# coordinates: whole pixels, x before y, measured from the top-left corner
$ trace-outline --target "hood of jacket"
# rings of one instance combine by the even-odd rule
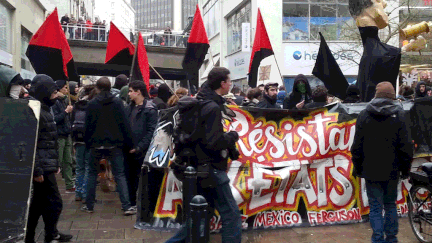
[[[196,98],[199,99],[206,100],[210,100],[215,101],[218,105],[222,105],[226,102],[225,101],[223,97],[219,95],[213,90],[205,83],[206,84],[203,84],[201,91],[198,93]]]
[[[115,97],[113,94],[108,91],[101,91],[95,98],[95,100],[99,103],[103,105],[108,105],[112,103]]]
[[[370,113],[374,115],[381,116],[390,116],[395,114],[403,110],[403,109],[399,102],[398,102],[394,100],[383,98],[375,98],[367,105],[366,110]]]
[[[426,87],[426,83],[423,81],[419,81],[421,82],[417,83],[415,91],[415,94],[416,98],[425,97],[427,96],[427,86],[424,92],[422,94],[420,91],[420,87],[421,85],[425,85]]]
[[[168,86],[169,85],[163,84],[159,86],[158,91],[158,97],[164,101],[166,103],[167,103],[169,99],[172,95],[171,91]]]
[[[55,104],[56,100],[54,100],[50,99],[52,93],[58,89],[57,85],[55,83],[52,78],[48,76],[43,74],[40,74],[35,76],[33,80],[37,81],[35,85],[33,97],[38,100],[43,104],[48,105],[46,106],[51,106]]]
[[[119,98],[123,100],[124,101],[128,101],[129,97],[128,98],[129,87],[128,85],[123,87],[122,88],[120,91]]]
[[[301,96],[302,95],[298,89],[298,84],[303,81],[305,83],[306,89],[306,95],[311,96],[311,89],[310,85],[306,76],[302,74],[298,74],[300,75],[297,75],[294,81],[292,94],[297,96]]]
[[[4,66],[0,66],[0,97],[9,97],[9,92],[12,84],[17,83],[15,84],[19,84],[19,80],[23,80],[22,79],[19,73],[12,69],[8,67]]]

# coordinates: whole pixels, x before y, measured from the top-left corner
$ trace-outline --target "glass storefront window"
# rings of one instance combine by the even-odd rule
[[[320,39],[319,32],[322,32],[327,41],[345,40],[349,39],[349,30],[351,30],[353,26],[353,21],[348,10],[348,0],[326,0],[322,1],[314,0],[284,0],[283,9],[283,41],[315,41]]]
[[[227,18],[227,28],[228,32],[227,37],[227,50],[228,54],[232,54],[233,53],[241,50],[242,34],[242,23],[250,23],[251,17],[251,10],[250,2],[248,2],[248,3],[234,13],[234,14]]]
[[[6,52],[11,53],[11,48],[12,50],[11,43],[11,31],[12,33],[11,26],[11,11],[7,8],[4,5],[0,4],[0,50],[2,50]]]

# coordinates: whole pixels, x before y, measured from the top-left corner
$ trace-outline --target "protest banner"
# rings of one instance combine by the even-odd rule
[[[240,153],[239,159],[229,163],[228,175],[232,192],[241,212],[244,229],[276,228],[341,224],[361,222],[368,220],[369,209],[364,180],[353,176],[353,167],[350,150],[354,137],[357,114],[368,104],[345,105],[337,103],[315,110],[292,111],[237,107],[230,107],[237,114],[232,122],[225,121],[224,126],[227,131],[236,130],[240,137],[237,146]],[[182,206],[182,185],[171,170],[167,170],[159,188],[159,195],[153,217],[149,222],[137,222],[136,228],[160,228],[166,230],[180,227]],[[161,112],[159,124],[144,162],[154,168],[166,168],[174,157],[171,134],[176,124],[177,110],[173,108]],[[398,214],[407,215],[407,194],[411,186],[406,179],[399,183],[397,200]],[[215,232],[221,229],[221,221],[217,212],[211,220],[211,231]],[[424,162],[426,158],[414,159],[413,168]],[[404,108],[408,111],[413,103],[405,103]]]

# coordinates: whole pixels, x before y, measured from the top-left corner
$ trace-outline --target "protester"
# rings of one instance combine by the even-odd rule
[[[124,102],[122,103],[126,106],[124,107],[128,106],[130,101],[129,98],[128,94],[129,90],[129,86],[127,85],[123,87],[122,87],[119,94],[119,98]]]
[[[312,92],[312,96],[313,102],[305,105],[304,108],[309,109],[319,108],[323,107],[328,104],[327,103],[328,90],[323,86],[317,86]]]
[[[153,99],[157,97],[158,95],[158,88],[153,85],[150,86],[150,92],[149,90],[150,96],[150,98]]]
[[[9,97],[15,99],[19,99],[20,97],[21,90],[23,89],[22,85],[24,84],[24,81],[19,73],[12,69],[8,67],[1,65],[0,66],[0,97]]]
[[[65,27],[69,24],[70,20],[68,16],[68,14],[66,14],[61,18],[60,22],[62,26],[63,24],[63,29],[65,34],[67,31],[67,27]]]
[[[258,84],[258,88],[262,91],[264,91],[264,84],[260,84],[259,86]]]
[[[91,160],[89,168],[89,177],[87,186],[86,205],[81,208],[81,210],[89,213],[93,213],[96,193],[96,182],[98,174],[99,162],[102,157],[105,157],[111,164],[122,206],[125,215],[132,215],[136,213],[136,209],[131,206],[129,195],[128,187],[125,175],[124,159],[122,149],[132,149],[133,145],[130,127],[125,114],[124,107],[121,100],[110,93],[111,84],[108,78],[102,77],[96,82],[96,90],[99,94],[92,100],[88,104],[86,116],[86,123],[84,140],[87,149],[90,149],[91,156]]]
[[[237,106],[237,103],[235,101],[236,98],[234,94],[232,93],[228,93],[228,94],[223,96],[223,97],[225,100],[225,104],[228,105],[232,105]]]
[[[206,161],[211,165],[213,173],[209,175],[215,183],[214,187],[208,187],[203,190],[199,182],[198,194],[202,195],[206,198],[210,205],[214,205],[220,215],[222,223],[222,242],[241,243],[241,236],[242,224],[240,212],[231,190],[229,183],[229,179],[226,172],[228,168],[228,162],[227,150],[232,150],[239,137],[236,131],[225,133],[222,124],[222,113],[224,102],[222,96],[229,93],[231,85],[230,74],[229,70],[223,67],[214,67],[210,72],[206,83],[197,95],[197,99],[205,102],[201,110],[200,115],[203,125],[196,128],[203,130],[196,134],[202,134],[202,139],[196,144],[202,152],[197,152],[197,156],[202,162]],[[177,234],[166,242],[185,242],[189,225],[185,224]]]
[[[357,103],[361,102],[360,93],[360,91],[356,85],[352,84],[348,86],[346,93],[346,97],[344,101],[342,103],[348,104],[351,103]]]
[[[244,96],[241,96],[241,91],[239,87],[235,86],[234,86],[231,91],[231,93],[233,93],[235,97],[234,101],[237,105],[241,105],[244,99]]]
[[[79,89],[78,83],[74,81],[69,81],[69,85],[70,97],[72,105],[74,105],[78,100],[78,94],[77,92]]]
[[[283,108],[286,109],[301,109],[307,104],[313,102],[312,100],[311,93],[311,89],[307,77],[302,74],[300,74],[295,78],[292,92],[284,99]]]
[[[258,108],[273,108],[280,109],[280,107],[276,105],[277,99],[278,87],[278,83],[269,83],[265,85],[264,90],[263,98],[257,105]]]
[[[72,13],[69,21],[69,38],[75,39],[74,35],[75,27],[77,24],[77,20],[75,19],[73,14]]]
[[[72,138],[74,142],[74,146],[76,150],[76,188],[75,201],[83,201],[86,197],[86,189],[87,185],[90,162],[90,151],[86,148],[84,140],[85,125],[85,121],[86,111],[89,100],[91,100],[94,93],[95,85],[87,85],[82,90],[79,95],[79,101],[75,104],[74,109],[72,113]]]
[[[59,160],[62,170],[62,175],[65,181],[66,189],[66,193],[75,193],[74,181],[73,179],[72,148],[71,127],[70,116],[73,110],[73,106],[69,104],[69,100],[68,96],[69,92],[69,87],[66,81],[62,80],[57,80],[56,84],[59,89],[58,95],[58,99],[55,104],[52,108],[53,113],[55,122],[57,127],[58,137],[58,156]]]
[[[170,89],[167,84],[161,84],[158,89],[158,93],[157,97],[153,99],[153,101],[156,105],[159,111],[160,110],[169,108],[167,103],[169,99],[172,95],[172,93]]]
[[[258,88],[252,88],[254,89],[250,89],[247,93],[247,101],[244,101],[242,105],[243,106],[252,107],[256,107],[259,102],[260,102],[259,99],[262,95],[262,91]]]
[[[283,102],[286,96],[286,90],[284,86],[281,86],[279,89],[279,91],[277,95],[277,100],[276,104],[280,107],[283,108]]]
[[[23,84],[23,86],[26,90],[30,90],[31,86],[31,80],[29,79],[24,79],[23,82],[22,86]]]
[[[92,23],[90,18],[87,18],[87,20],[85,24],[86,29],[85,33],[86,35],[85,39],[88,40],[92,40],[93,38],[93,23]]]
[[[422,98],[427,96],[426,87],[426,83],[424,81],[420,81],[417,85],[415,91],[415,96],[416,100],[418,98]]]
[[[147,89],[143,81],[132,81],[129,86],[129,95],[131,103],[127,111],[128,118],[132,128],[133,148],[129,151],[127,163],[128,181],[131,206],[136,208],[136,198],[142,164],[153,136],[154,131],[155,131],[158,119],[158,111],[154,103],[146,100],[144,96],[147,92]]]
[[[115,79],[115,81],[113,86],[111,89],[111,95],[112,93],[115,97],[119,98],[121,89],[125,86],[127,86],[129,82],[127,76],[123,74],[119,74]]]
[[[168,101],[168,105],[169,107],[173,107],[173,106],[177,105],[178,100],[185,96],[187,96],[189,92],[188,91],[187,89],[183,88],[178,88],[175,93],[175,95],[172,95]]]
[[[58,231],[57,225],[63,206],[56,179],[55,174],[60,172],[57,149],[57,140],[58,138],[56,125],[50,108],[56,103],[57,91],[57,87],[54,81],[47,75],[40,74],[35,76],[33,80],[35,84],[35,99],[41,102],[35,160],[33,175],[33,195],[31,198],[27,223],[25,242],[31,243],[35,243],[35,238],[36,228],[41,215],[44,222],[45,242],[69,242],[73,237],[72,235],[63,234]]]
[[[427,87],[427,95],[428,97],[432,96],[432,88],[431,87]]]
[[[397,97],[398,100],[403,101],[412,100],[415,92],[414,93],[414,89],[407,85],[401,85],[399,88],[399,95]]]
[[[171,46],[173,45],[171,36],[172,34],[172,32],[170,26],[166,26],[168,27],[164,30],[164,36],[165,40],[169,43],[166,43],[167,46]]]
[[[398,181],[400,177],[404,178],[408,177],[413,156],[413,147],[408,136],[407,123],[405,120],[403,109],[399,102],[394,101],[395,95],[395,91],[391,82],[381,82],[376,87],[376,92],[375,97],[358,116],[356,126],[356,131],[353,144],[351,150],[354,167],[353,174],[365,179],[367,193],[370,209],[369,220],[373,231],[372,238],[372,242],[397,242],[398,224],[398,216],[396,204]]]

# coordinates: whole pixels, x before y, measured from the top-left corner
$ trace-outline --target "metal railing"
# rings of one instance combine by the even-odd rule
[[[71,40],[96,41],[95,42],[108,42],[109,30],[104,26],[95,26],[89,27],[83,24],[69,25],[62,25],[63,30],[65,33],[67,38]],[[145,45],[167,47],[186,48],[189,36],[180,34],[165,34],[164,31],[144,30],[139,30],[142,34]],[[121,30],[129,40],[132,36],[131,30],[122,30]]]

